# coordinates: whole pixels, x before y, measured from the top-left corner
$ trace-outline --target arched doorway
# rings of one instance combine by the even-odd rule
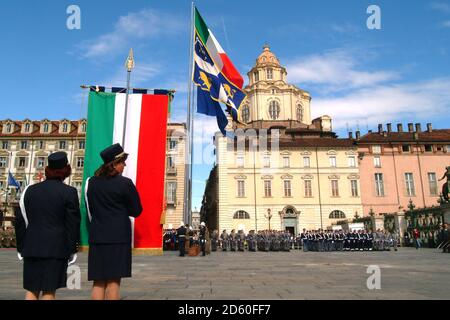
[[[299,234],[298,233],[298,216],[300,215],[300,211],[298,211],[292,206],[286,206],[283,210],[278,213],[281,215],[282,229],[289,232],[293,235]]]

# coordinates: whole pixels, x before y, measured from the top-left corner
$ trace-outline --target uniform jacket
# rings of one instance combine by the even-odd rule
[[[16,213],[16,223],[17,249],[23,257],[50,258],[67,259],[71,254],[76,252],[79,241],[80,229],[80,219],[79,200],[77,190],[73,187],[69,186],[58,180],[50,179],[27,187],[22,194],[20,202],[20,208]]]
[[[89,244],[131,243],[131,222],[129,217],[138,217],[142,211],[142,206],[138,192],[131,179],[118,175],[110,178],[102,177],[93,177],[89,178],[85,192],[86,205],[90,219],[89,234]]]

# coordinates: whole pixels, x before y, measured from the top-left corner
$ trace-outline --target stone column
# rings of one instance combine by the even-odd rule
[[[383,231],[384,231],[384,218],[385,217],[381,216],[376,217],[374,214],[372,217],[372,220],[373,232],[375,232],[379,229]]]
[[[401,244],[404,245],[403,240],[404,242],[404,233],[406,232],[407,228],[407,222],[405,218],[405,213],[402,211],[400,211],[396,213],[395,218],[395,228],[399,230],[399,236]]]

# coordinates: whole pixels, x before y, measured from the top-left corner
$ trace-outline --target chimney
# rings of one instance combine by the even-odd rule
[[[427,123],[427,130],[428,132],[432,132],[432,124],[431,123]]]
[[[403,132],[403,127],[401,123],[398,123],[397,126],[397,131],[399,132]]]
[[[387,123],[386,127],[387,125],[387,131],[388,133],[392,132],[392,124],[391,123]]]
[[[355,132],[356,140],[359,140],[360,138],[360,131],[359,130]]]
[[[383,125],[382,124],[378,124],[378,133],[381,134],[383,129]]]
[[[414,127],[413,123],[408,123],[408,132],[413,132],[414,131]]]
[[[419,123],[417,123],[415,124],[416,132],[420,133],[421,131],[421,124]]]
[[[348,132],[348,137],[349,139],[353,139],[353,134],[350,130],[350,132]]]

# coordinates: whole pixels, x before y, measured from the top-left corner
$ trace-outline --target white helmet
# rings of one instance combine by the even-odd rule
[[[201,222],[200,226],[201,224],[201,226],[205,226],[205,222]]]

